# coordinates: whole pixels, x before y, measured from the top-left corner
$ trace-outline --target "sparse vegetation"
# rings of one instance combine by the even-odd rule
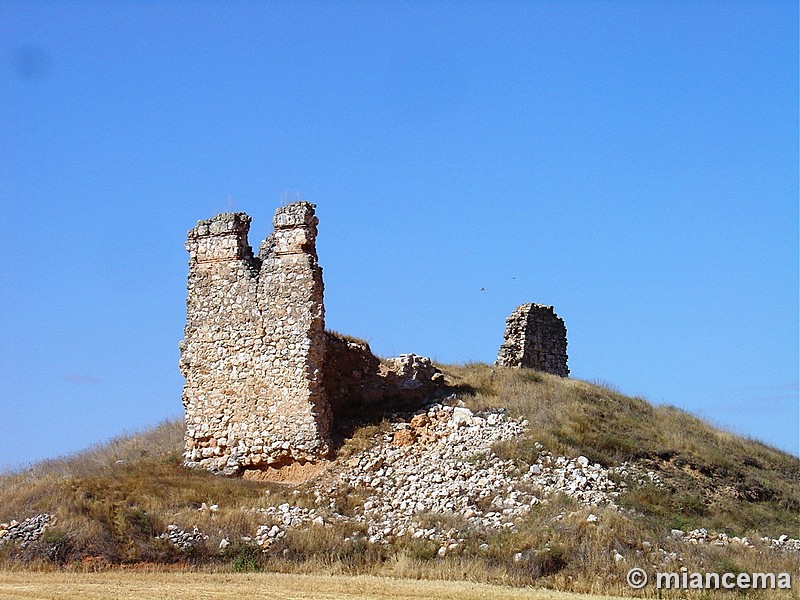
[[[128,436],[71,457],[49,461],[0,477],[0,523],[48,512],[56,517],[44,536],[23,548],[0,543],[0,568],[53,569],[91,571],[116,566],[149,564],[228,572],[280,571],[290,573],[378,574],[399,577],[465,580],[520,585],[534,584],[562,590],[629,595],[623,575],[633,565],[650,566],[655,551],[680,553],[680,565],[705,570],[713,568],[751,572],[784,570],[797,574],[797,557],[759,547],[690,545],[670,537],[670,529],[700,528],[757,539],[761,536],[797,535],[800,525],[800,460],[755,441],[724,433],[674,407],[656,407],[608,388],[534,372],[471,364],[443,368],[461,400],[475,410],[504,407],[510,415],[527,418],[530,426],[526,437],[495,445],[494,451],[524,468],[537,460],[539,443],[551,453],[587,457],[608,467],[628,460],[656,473],[665,486],[633,482],[619,499],[622,511],[602,507],[589,509],[562,495],[535,507],[515,531],[496,532],[479,540],[464,530],[461,515],[420,515],[421,525],[448,529],[465,538],[458,551],[443,558],[431,540],[403,539],[389,546],[371,543],[350,524],[311,525],[289,531],[265,552],[253,542],[256,529],[264,522],[260,509],[285,503],[308,507],[321,505],[306,485],[297,487],[216,477],[202,471],[189,471],[180,466],[184,423],[169,421],[144,434]],[[388,430],[388,422],[372,419],[352,426],[352,433],[339,446],[337,459],[347,461]],[[158,537],[171,523],[189,532],[195,527],[209,538],[186,552]],[[328,497],[342,513],[355,511],[364,501],[355,490],[336,490]],[[463,458],[478,465],[485,458],[478,454]],[[598,522],[586,520],[591,512]]]

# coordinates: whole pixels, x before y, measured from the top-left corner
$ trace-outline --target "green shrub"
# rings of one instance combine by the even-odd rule
[[[261,554],[261,550],[257,545],[245,543],[238,543],[228,547],[222,557],[230,561],[235,572],[254,572],[263,570]]]

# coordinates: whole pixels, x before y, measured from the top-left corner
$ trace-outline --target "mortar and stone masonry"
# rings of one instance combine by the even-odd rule
[[[500,348],[496,364],[500,366],[529,368],[564,377],[569,375],[567,364],[567,345],[566,328],[564,322],[554,311],[553,306],[529,303],[518,307],[507,319],[503,343]]]
[[[425,357],[409,354],[383,360],[374,356],[366,342],[325,331],[322,272],[316,253],[317,220],[313,203],[297,202],[278,208],[273,219],[274,232],[263,241],[256,256],[247,240],[251,219],[246,213],[226,213],[199,222],[188,234],[189,269],[187,289],[187,319],[181,347],[180,368],[186,380],[182,397],[186,415],[184,465],[203,468],[226,475],[239,475],[291,465],[321,463],[331,456],[332,427],[337,415],[356,405],[380,406],[389,400],[425,401],[447,390],[443,374]],[[536,368],[566,376],[566,338],[562,320],[532,318],[530,309],[519,317],[510,316],[499,364]],[[553,342],[562,330],[563,342]]]

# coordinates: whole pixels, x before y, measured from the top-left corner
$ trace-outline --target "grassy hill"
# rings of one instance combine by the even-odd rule
[[[311,483],[297,486],[223,478],[181,468],[183,422],[167,422],[149,431],[0,477],[0,522],[18,521],[44,513],[55,517],[40,539],[27,543],[0,543],[0,567],[93,570],[111,565],[155,563],[224,571],[259,570],[372,574],[540,585],[571,591],[629,594],[624,575],[633,566],[671,570],[738,572],[786,571],[798,576],[798,553],[761,538],[800,537],[800,459],[760,443],[725,433],[674,407],[657,407],[601,386],[529,371],[470,365],[442,367],[462,402],[476,412],[504,408],[508,416],[527,419],[526,434],[495,444],[492,450],[522,474],[544,457],[584,458],[605,468],[626,464],[653,477],[628,480],[614,506],[585,506],[567,494],[550,494],[511,529],[490,533],[474,543],[455,515],[425,515],[432,527],[450,528],[461,541],[458,551],[443,556],[430,541],[402,538],[391,544],[373,544],[353,531],[354,523],[296,527],[265,550],[254,542],[265,513],[284,503],[300,507],[320,505]],[[388,434],[390,421],[373,418],[368,422],[344,424],[347,437],[339,447],[336,464],[343,464]],[[182,550],[161,535],[171,526],[190,533],[195,529],[208,537]],[[353,489],[334,489],[332,502],[345,513],[364,500]],[[674,530],[690,531],[702,528],[710,533],[704,541],[679,538]],[[751,544],[716,543],[718,534],[749,538]]]

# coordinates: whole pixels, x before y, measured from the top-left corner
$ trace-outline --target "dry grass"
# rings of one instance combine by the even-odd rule
[[[735,535],[796,535],[800,527],[800,460],[759,443],[719,431],[675,407],[657,407],[605,387],[524,370],[501,369],[477,364],[442,368],[468,405],[476,409],[501,407],[530,421],[530,435],[496,447],[496,451],[524,467],[537,459],[536,441],[555,453],[584,456],[607,465],[632,460],[658,472],[668,487],[634,486],[621,501],[632,512],[593,508],[599,523],[587,524],[588,511],[566,497],[556,497],[532,510],[517,533],[495,533],[480,540],[468,536],[460,551],[439,559],[433,542],[407,540],[391,546],[372,545],[353,535],[354,525],[292,530],[266,553],[239,538],[253,535],[264,518],[250,509],[286,503],[309,507],[315,502],[309,486],[296,487],[223,478],[179,466],[184,424],[179,421],[164,423],[150,432],[125,437],[74,456],[42,463],[32,468],[0,477],[0,521],[20,520],[45,511],[58,518],[43,539],[23,549],[0,545],[0,567],[10,569],[114,570],[127,565],[157,564],[185,570],[222,571],[233,589],[248,589],[244,597],[258,597],[255,582],[263,582],[264,594],[273,593],[277,575],[231,576],[230,571],[267,571],[299,574],[362,575],[479,582],[519,586],[534,585],[575,592],[629,594],[623,578],[630,567],[657,564],[656,549],[680,553],[682,564],[696,571],[798,572],[797,556],[741,547],[691,546],[670,538],[669,529],[702,527]],[[120,582],[120,597],[184,597],[212,597],[216,578],[195,574],[198,587],[187,593],[192,580],[170,575],[168,595],[149,596],[148,578],[112,572],[91,580],[75,573],[75,588],[65,579],[62,588],[91,599],[109,591],[91,581]],[[444,587],[428,596],[395,590],[394,596],[342,595],[359,592],[353,585],[325,577],[331,597],[562,597],[568,596],[516,596],[510,591],[458,596],[455,587]],[[155,537],[173,522],[187,531],[196,526],[209,536],[205,546],[184,554]],[[388,425],[381,421],[357,426],[338,451],[342,461],[372,444]],[[340,511],[349,512],[364,499],[343,488],[332,494]],[[11,580],[0,579],[0,597],[53,597],[28,595]],[[309,578],[287,579],[297,586],[292,598],[317,597]],[[234,542],[224,553],[216,550],[223,537]],[[458,530],[462,520],[454,514],[446,527]],[[664,597],[702,598],[702,594],[686,592]],[[217,512],[198,510],[203,503],[220,505]],[[12,576],[21,579],[40,576],[26,573]],[[50,574],[39,580],[46,591],[49,579]],[[414,583],[420,591],[434,583]],[[613,560],[618,552],[625,560]]]
[[[347,334],[342,333],[336,330],[326,329],[326,335],[334,338],[338,338],[339,340],[351,342],[369,347],[369,342],[364,339],[360,338]]]
[[[42,461],[18,473],[31,481],[44,477],[69,477],[108,474],[115,472],[116,467],[127,462],[134,462],[149,457],[160,457],[180,455],[183,450],[184,421],[180,418],[163,422],[152,429],[120,436],[102,444],[98,444],[84,451],[65,457]]]
[[[365,576],[349,577],[332,575],[252,574],[238,574],[110,572],[94,574],[58,572],[54,573],[0,572],[0,600],[43,599],[57,598],[65,600],[131,600],[154,599],[162,600],[191,598],[195,600],[246,599],[347,600],[411,599],[416,600],[604,600],[599,596],[586,596],[539,589],[520,589],[476,583],[408,580]]]

